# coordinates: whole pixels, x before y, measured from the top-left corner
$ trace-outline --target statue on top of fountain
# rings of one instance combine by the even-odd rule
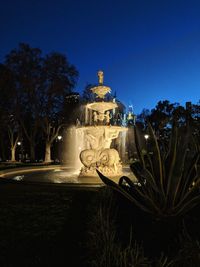
[[[97,74],[98,76],[98,80],[100,85],[103,85],[104,74],[103,71],[99,70]]]
[[[111,92],[111,88],[107,86],[103,85],[104,78],[104,74],[103,71],[100,70],[100,72],[99,70],[97,74],[98,78],[98,84],[99,82],[98,86],[96,86],[92,88],[91,87],[91,91],[97,95],[96,97],[102,99],[102,100],[104,99],[106,94]]]
[[[86,145],[87,149],[84,149],[80,154],[80,159],[83,165],[80,175],[83,176],[96,176],[96,169],[97,169],[104,174],[112,176],[115,175],[122,175],[122,165],[120,161],[119,152],[115,149],[110,147],[113,139],[116,139],[119,135],[120,132],[127,130],[127,129],[120,126],[111,126],[110,123],[111,116],[110,115],[110,110],[113,110],[118,107],[117,103],[112,101],[105,102],[104,99],[106,94],[111,92],[110,87],[104,85],[104,76],[103,71],[98,71],[98,82],[99,84],[91,89],[92,92],[97,95],[96,97],[102,100],[101,101],[95,102],[90,103],[86,105],[86,110],[90,110],[92,115],[93,125],[87,126],[83,128],[84,130]]]

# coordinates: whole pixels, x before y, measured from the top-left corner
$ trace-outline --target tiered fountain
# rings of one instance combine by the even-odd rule
[[[116,139],[119,135],[119,133],[127,130],[127,128],[119,126],[111,126],[110,121],[111,110],[115,110],[118,106],[115,102],[106,102],[104,101],[106,94],[111,92],[111,88],[103,84],[103,72],[99,70],[98,75],[98,80],[99,84],[90,90],[96,95],[96,99],[100,100],[86,105],[86,124],[88,120],[88,117],[90,117],[90,125],[83,127],[79,127],[77,130],[82,134],[85,141],[84,149],[80,153],[80,159],[83,166],[80,172],[80,176],[97,176],[96,169],[97,169],[105,175],[112,176],[117,176],[122,174],[122,163],[121,163],[118,151],[115,149],[110,147],[113,139]]]
[[[111,125],[111,118],[115,110],[119,106],[113,101],[105,101],[106,94],[111,92],[111,88],[103,84],[103,71],[98,71],[98,85],[90,89],[96,96],[96,101],[85,106],[85,117],[84,126],[79,123],[75,126],[67,129],[65,139],[65,143],[66,147],[64,157],[64,164],[60,169],[60,166],[51,166],[43,168],[32,168],[15,170],[11,172],[0,174],[0,177],[5,177],[20,181],[19,180],[38,182],[69,183],[92,184],[98,184],[103,183],[98,179],[97,168],[100,172],[114,180],[122,175],[122,164],[120,158],[118,151],[112,147],[112,141],[118,138],[119,143],[122,151],[125,152],[125,141],[127,128],[115,125]],[[127,173],[127,168],[123,168],[123,172]]]

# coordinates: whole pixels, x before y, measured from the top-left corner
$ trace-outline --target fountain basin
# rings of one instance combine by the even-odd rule
[[[98,176],[94,177],[79,177],[79,169],[78,171],[74,169],[61,166],[57,166],[34,167],[28,167],[12,169],[8,169],[0,172],[0,179],[4,180],[3,179],[21,182],[34,183],[43,183],[58,184],[62,184],[78,186],[84,185],[91,186],[102,186],[104,185]],[[123,175],[128,175],[131,179],[135,180],[135,178],[131,172],[128,166],[123,168]],[[114,177],[108,177],[117,183],[121,176],[116,176]]]
[[[87,104],[87,108],[90,109],[91,109],[100,113],[104,113],[105,111],[117,108],[118,105],[116,103],[112,102],[92,102],[94,103]]]

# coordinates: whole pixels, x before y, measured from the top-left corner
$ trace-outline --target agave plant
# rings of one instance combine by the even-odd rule
[[[97,170],[98,173],[103,182],[124,195],[129,200],[146,212],[161,217],[178,216],[186,213],[196,205],[200,203],[200,193],[199,189],[200,181],[200,169],[198,165],[200,154],[198,146],[195,146],[195,141],[190,133],[189,129],[181,129],[173,126],[169,144],[167,150],[158,140],[150,124],[148,124],[149,142],[148,146],[144,147],[145,141],[141,142],[142,135],[141,137],[137,128],[135,128],[135,141],[138,157],[139,160],[131,165],[131,168],[138,181],[138,184],[134,183],[130,178],[124,176],[120,178],[118,184],[115,183],[111,180],[103,175]]]

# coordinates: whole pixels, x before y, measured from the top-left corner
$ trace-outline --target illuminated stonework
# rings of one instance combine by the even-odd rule
[[[113,139],[117,138],[120,132],[126,130],[125,128],[117,126],[90,126],[83,129],[85,134],[85,138],[89,145],[89,149],[84,149],[86,150],[81,151],[80,156],[81,161],[84,166],[81,171],[81,176],[87,176],[96,175],[96,169],[107,175],[120,175],[122,171],[122,166],[119,155],[118,151],[110,148],[111,143]]]
[[[117,104],[113,102],[96,102],[88,104],[87,103],[87,108],[98,112],[100,113],[104,113],[105,111],[117,108]]]
[[[82,150],[80,154],[80,159],[83,165],[81,171],[80,176],[97,176],[96,169],[97,169],[104,174],[109,176],[120,175],[122,174],[122,166],[119,155],[118,151],[116,149],[110,148],[112,140],[117,138],[120,132],[128,130],[126,128],[118,126],[110,126],[110,110],[117,108],[117,104],[114,102],[94,102],[86,105],[86,109],[92,110],[93,120],[93,126],[81,127],[77,130],[83,132],[86,145],[87,149]],[[100,98],[104,98],[106,94],[111,92],[111,87],[103,86],[103,72],[99,70],[98,75],[99,81],[99,85],[90,89],[95,94]]]
[[[98,97],[102,99],[104,99],[106,94],[111,92],[111,91],[110,87],[101,85],[94,87],[91,89],[93,93],[95,93],[97,96]]]
[[[111,88],[107,86],[103,85],[104,76],[103,71],[98,71],[98,79],[99,85],[92,88],[91,89],[92,92],[96,94],[98,98],[103,99],[104,99],[106,94],[111,92]]]

